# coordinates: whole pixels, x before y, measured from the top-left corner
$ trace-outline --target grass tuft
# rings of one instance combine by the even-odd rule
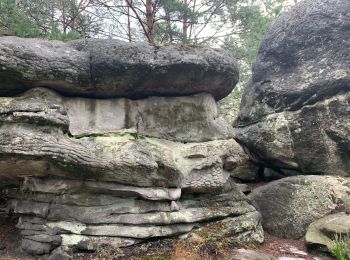
[[[337,260],[350,260],[350,238],[349,236],[345,237],[339,235],[335,237],[335,239],[333,245],[329,251]]]

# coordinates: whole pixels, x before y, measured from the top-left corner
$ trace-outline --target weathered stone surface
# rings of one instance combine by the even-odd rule
[[[70,133],[74,136],[84,136],[108,133],[116,133],[123,129],[135,129],[138,135],[165,139],[182,142],[197,142],[214,140],[219,139],[228,139],[233,137],[233,128],[217,117],[217,106],[213,97],[208,94],[199,94],[185,97],[152,97],[140,100],[120,99],[98,99],[76,98],[65,98],[63,107],[66,107],[70,122],[69,129]]]
[[[243,249],[238,249],[234,251],[234,255],[228,259],[232,260],[277,260],[277,258],[271,255],[258,252],[253,250]]]
[[[232,169],[231,172],[231,176],[234,178],[244,181],[256,181],[259,177],[259,166],[257,165],[253,162],[249,160],[246,161],[246,162],[239,165],[235,165]],[[227,169],[227,163],[224,167],[226,166]],[[229,169],[231,168],[230,166]]]
[[[181,142],[200,142],[221,139],[229,139],[233,137],[233,128],[224,122],[222,119],[218,118],[218,114],[216,102],[212,96],[208,94],[199,94],[194,96],[173,98],[165,97],[152,97],[147,99],[128,102],[129,110],[127,114],[129,127],[137,127],[137,131],[141,135],[171,140],[175,140]]]
[[[214,99],[209,94],[201,94],[189,97],[165,98],[154,97],[135,101],[125,99],[111,100],[96,100],[84,98],[67,98],[42,88],[35,88],[15,98],[0,98],[0,179],[7,182],[17,179],[20,190],[11,187],[6,193],[10,200],[8,206],[11,211],[22,216],[17,225],[23,238],[23,249],[33,254],[47,254],[57,247],[64,246],[75,249],[94,250],[105,243],[116,247],[130,246],[148,239],[183,235],[211,222],[217,222],[226,227],[217,237],[230,236],[241,243],[262,243],[263,237],[260,216],[231,178],[231,172],[249,159],[238,143],[224,135],[231,128],[221,124],[216,118],[216,107]],[[174,111],[171,120],[167,118]],[[182,143],[189,140],[198,142]]]
[[[232,244],[244,244],[244,242],[250,241],[256,244],[261,244],[264,240],[264,234],[261,226],[259,222],[262,216],[257,212],[252,211],[240,216],[236,217],[229,217],[211,224],[209,224],[200,231],[204,232],[211,230],[212,232],[211,237],[215,239],[226,238],[230,238]]]
[[[305,238],[306,244],[311,247],[325,249],[331,249],[334,245],[334,241],[337,239],[346,239],[346,237],[350,236],[350,216],[345,213],[339,213],[335,214],[332,214],[320,219],[315,221],[316,222],[311,223],[307,230]]]
[[[98,249],[98,247],[102,245],[106,245],[106,244],[116,248],[129,246],[142,242],[142,240],[138,240],[129,238],[109,237],[105,237],[97,236],[99,237],[70,234],[63,234],[62,237],[62,245],[76,249],[84,250],[88,250],[90,251]]]
[[[196,204],[190,201],[178,202],[180,208],[172,210],[170,207],[163,212],[161,207],[156,208],[157,204],[153,205],[151,203],[135,201],[125,205],[114,204],[110,206],[83,207],[55,204],[51,205],[47,203],[40,203],[22,200],[10,205],[13,209],[15,213],[28,214],[35,216],[49,219],[54,221],[62,219],[67,219],[71,221],[77,221],[89,224],[115,224],[138,225],[157,224],[161,225],[183,223],[193,223],[209,219],[222,218],[231,215],[238,216],[246,213],[255,211],[254,207],[250,205],[245,201],[233,201],[220,204],[214,198],[212,206],[209,201],[201,200]],[[149,204],[151,208],[144,207],[143,204]],[[41,230],[42,226],[38,225],[37,229]],[[211,206],[214,209],[206,209]],[[46,210],[39,210],[43,208]]]
[[[23,238],[21,244],[21,248],[27,252],[31,254],[37,255],[41,255],[50,253],[52,246],[50,243],[45,243],[39,242],[32,240]]]
[[[136,197],[151,200],[178,200],[181,196],[181,189],[171,188],[146,188],[116,184],[116,183],[74,180],[54,179],[45,179],[33,178],[27,177],[22,186],[23,191],[57,194],[83,193],[87,192],[99,194],[109,194],[120,197]]]
[[[288,12],[282,15],[272,24],[263,41],[253,68],[252,80],[248,85],[243,96],[239,115],[235,124],[236,128],[236,137],[250,152],[256,160],[267,165],[289,169],[295,169],[307,174],[317,174],[349,176],[349,159],[350,143],[348,138],[350,129],[349,112],[350,60],[349,47],[350,5],[348,1],[340,0],[306,0],[300,2]]]
[[[17,226],[20,230],[23,239],[22,248],[33,254],[51,254],[51,258],[70,258],[60,249],[95,250],[105,244],[115,247],[126,247],[149,239],[182,236],[214,223],[224,228],[217,232],[217,238],[228,237],[238,243],[260,243],[264,240],[260,214],[249,202],[231,176],[235,169],[250,159],[237,142],[233,140],[233,128],[217,118],[217,108],[215,99],[225,96],[235,83],[238,75],[235,63],[224,51],[171,45],[157,48],[141,44],[128,44],[117,41],[97,40],[85,40],[66,43],[27,39],[17,43],[17,38],[0,38],[0,95],[9,95],[0,99],[0,185],[7,188],[8,210],[20,216]],[[17,92],[22,94],[10,98]]]
[[[264,240],[260,217],[253,206],[247,203],[244,195],[233,182],[220,191],[213,193],[196,195],[192,194],[186,194],[175,201],[169,202],[166,209],[164,201],[153,201],[128,198],[121,204],[122,198],[115,196],[115,203],[104,206],[89,206],[85,207],[60,204],[54,201],[40,202],[35,202],[35,196],[40,195],[42,191],[27,191],[33,195],[25,200],[20,196],[8,205],[14,212],[25,214],[19,221],[17,226],[25,238],[38,243],[39,248],[49,244],[51,249],[61,245],[78,249],[93,250],[105,243],[118,247],[127,246],[152,238],[180,235],[192,231],[197,227],[203,225],[210,229],[217,225],[221,227],[220,232],[216,229],[215,236],[219,238],[224,237],[229,237],[237,243],[260,243]],[[39,249],[31,253],[42,254]],[[44,214],[38,209],[45,208]],[[102,196],[94,193],[90,196]],[[208,221],[214,222],[213,227]],[[81,194],[81,191],[77,190],[77,194]],[[157,208],[157,203],[162,206]],[[100,201],[95,199],[94,203]],[[177,205],[175,210],[173,204]],[[26,193],[24,189],[24,198]],[[85,192],[89,192],[88,188]]]
[[[238,68],[236,62],[227,51],[219,49],[212,49],[205,47],[196,47],[177,45],[151,46],[145,43],[127,43],[122,41],[109,39],[87,39],[72,41],[67,43],[37,39],[32,39],[12,37],[0,37],[0,96],[14,95],[36,86],[48,87],[66,95],[106,98],[117,97],[142,98],[149,96],[178,96],[189,95],[204,92],[210,93],[218,99],[225,97],[230,93],[238,80]]]
[[[0,121],[8,123],[25,123],[56,127],[68,132],[73,136],[78,138],[89,136],[118,133],[128,130],[138,135],[182,142],[198,142],[222,139],[229,139],[233,137],[233,128],[217,117],[217,106],[213,96],[203,93],[191,96],[181,97],[152,97],[140,100],[133,100],[122,98],[108,99],[75,98],[63,97],[53,91],[43,88],[34,88],[17,97],[0,97]]]
[[[249,197],[262,215],[262,222],[265,230],[272,234],[285,238],[289,238],[298,239],[305,235],[307,227],[313,222],[329,214],[335,209],[343,205],[345,201],[349,200],[350,196],[350,180],[346,178],[326,176],[311,176],[301,176],[289,177],[276,181],[271,182],[252,191]]]
[[[51,175],[58,176],[66,176],[72,178],[89,180],[98,179],[102,181],[116,181],[121,183],[147,187],[182,187],[200,192],[214,190],[223,186],[231,174],[222,168],[226,158],[233,155],[237,162],[244,160],[246,156],[243,151],[234,140],[213,141],[204,143],[193,143],[183,144],[157,139],[139,138],[129,134],[117,136],[108,136],[88,137],[74,140],[56,129],[42,129],[26,125],[0,125],[0,152],[3,156],[1,161],[0,176],[7,178],[23,177],[28,175],[41,176]],[[28,164],[32,168],[27,172]]]
[[[48,256],[48,260],[73,260],[73,251],[66,247],[61,246],[55,249],[51,252],[49,258]]]
[[[203,94],[190,97],[170,98],[151,98],[141,101],[128,101],[122,99],[115,103],[110,100],[93,100],[77,98],[76,104],[73,98],[63,98],[49,89],[36,88],[17,98],[0,98],[0,119],[3,123],[0,127],[0,177],[8,182],[18,177],[31,176],[66,176],[70,178],[89,180],[111,181],[143,187],[180,187],[199,192],[205,192],[222,187],[229,177],[229,172],[249,158],[237,143],[231,139],[226,140],[230,135],[230,127],[215,119],[216,109],[215,102],[210,95]],[[117,112],[121,101],[129,104],[120,118],[129,118],[122,129],[113,128],[115,122],[104,114],[113,113],[113,107]],[[85,112],[86,106],[80,107],[84,112],[79,112],[80,104],[87,104],[92,102],[98,103],[107,110],[102,113],[101,109]],[[176,105],[179,105],[178,119],[171,123],[167,116]],[[182,141],[209,141],[201,143],[183,143],[144,137],[148,135]],[[119,186],[119,194],[133,190],[140,193],[133,188]],[[50,183],[46,188],[61,190],[60,183]],[[161,192],[156,189],[137,196],[153,196],[149,192]],[[162,112],[158,112],[155,104],[162,104]],[[90,183],[90,189],[101,190],[97,186],[93,188]],[[198,107],[197,112],[193,115],[194,107]],[[112,122],[111,127],[105,122]],[[108,184],[103,184],[106,191]],[[114,116],[119,120],[119,114]],[[144,118],[140,122],[137,118]],[[215,140],[222,137],[224,140]],[[167,103],[169,108],[164,108]]]

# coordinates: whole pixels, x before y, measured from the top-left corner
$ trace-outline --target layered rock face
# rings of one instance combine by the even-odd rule
[[[279,168],[294,169],[307,174],[312,173],[349,176],[349,161],[350,143],[349,139],[350,65],[350,29],[350,2],[345,0],[306,0],[300,2],[292,9],[278,18],[269,29],[263,41],[253,68],[253,76],[244,93],[238,119],[235,123],[236,129],[236,137],[251,153],[258,162]]]
[[[91,40],[66,43],[8,38],[0,38],[1,59],[14,62],[1,63],[0,80],[2,94],[7,96],[0,98],[0,178],[3,191],[10,200],[9,210],[20,215],[18,226],[23,237],[22,248],[33,254],[47,254],[59,246],[90,250],[96,249],[100,244],[109,244],[119,247],[131,245],[148,239],[181,235],[205,226],[216,225],[223,230],[215,229],[216,235],[232,238],[235,242],[262,243],[263,235],[259,213],[249,203],[230,176],[236,168],[246,163],[249,159],[240,146],[232,139],[233,129],[218,118],[215,98],[222,98],[238,77],[235,61],[221,51],[206,49],[180,50],[173,46],[158,48],[135,44],[130,45],[116,41]],[[91,71],[84,76],[87,52],[90,56]],[[168,50],[176,50],[183,55],[175,59]],[[99,99],[91,97],[106,97],[110,95],[124,98]],[[17,96],[12,95],[24,89],[29,89]],[[149,97],[150,94],[165,95]],[[143,99],[129,99],[142,96]]]

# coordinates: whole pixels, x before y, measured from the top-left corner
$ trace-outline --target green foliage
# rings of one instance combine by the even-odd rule
[[[0,35],[8,34],[23,37],[39,37],[42,35],[40,30],[37,25],[22,12],[23,11],[18,10],[15,4],[15,1],[11,0],[0,0]]]
[[[266,7],[267,10],[263,10],[261,6],[256,4],[254,0],[251,4],[246,0],[242,1],[230,0],[228,2],[228,8],[230,15],[231,22],[238,25],[239,29],[239,37],[237,40],[237,36],[230,37],[225,40],[224,46],[232,51],[235,57],[245,62],[249,67],[255,58],[259,48],[259,46],[267,29],[273,20],[278,16],[282,9],[282,5],[278,3],[272,4]]]
[[[58,25],[53,24],[51,28],[50,32],[45,34],[45,38],[52,40],[57,40],[66,41],[73,40],[77,39],[82,38],[82,35],[75,31],[69,31],[68,33],[64,33],[56,26]]]
[[[255,59],[259,49],[260,44],[268,28],[274,19],[279,15],[282,10],[283,5],[278,1],[269,1],[263,6],[255,0],[227,0],[227,7],[231,23],[237,25],[237,33],[229,37],[226,37],[224,42],[223,47],[230,50],[235,58],[237,58],[240,66],[240,81],[232,93],[220,103],[220,112],[221,116],[231,123],[238,112],[240,101],[243,91],[251,76],[251,66]]]
[[[330,250],[330,253],[338,260],[350,260],[350,237],[344,238],[340,237],[342,236],[337,236],[334,241],[334,244]]]
[[[80,38],[91,35],[98,31],[102,23],[96,19],[94,19],[88,14],[82,14],[81,10],[82,6],[78,6],[78,2],[74,0],[55,1],[33,0],[0,0],[0,35],[12,35],[22,37],[32,37],[43,38],[66,41]]]

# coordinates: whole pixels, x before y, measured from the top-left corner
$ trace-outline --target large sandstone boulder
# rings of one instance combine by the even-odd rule
[[[341,177],[323,176],[310,175],[308,176],[297,176],[284,178],[277,181],[271,182],[254,190],[249,197],[262,215],[262,222],[264,229],[270,233],[283,238],[287,238],[298,239],[304,236],[309,225],[313,222],[341,208],[350,209],[350,179]]]
[[[87,39],[72,41],[67,43],[37,39],[26,39],[14,37],[0,37],[0,96],[7,96],[17,94],[35,86],[48,87],[66,95],[107,98],[117,97],[140,98],[151,96],[172,96],[189,95],[204,92],[211,93],[217,100],[226,96],[231,92],[238,80],[238,68],[235,60],[228,52],[221,49],[212,49],[205,47],[196,47],[177,45],[151,46],[145,43],[127,43],[119,40]]]
[[[248,85],[243,95],[239,116],[235,123],[236,129],[236,138],[242,144],[247,147],[256,160],[262,163],[276,167],[299,170],[305,173],[349,176],[350,132],[349,122],[350,86],[350,3],[346,0],[306,0],[300,2],[288,12],[280,16],[269,29],[263,41],[253,68],[252,80]]]
[[[240,244],[263,243],[263,234],[260,215],[247,199],[232,177],[234,171],[248,163],[250,159],[233,137],[233,128],[217,118],[217,107],[216,100],[226,95],[236,82],[238,74],[235,63],[224,51],[174,46],[152,47],[142,44],[128,44],[117,41],[97,40],[84,40],[67,43],[28,39],[0,38],[0,94],[5,96],[0,98],[0,181],[3,194],[9,199],[8,211],[20,216],[17,226],[22,234],[22,248],[33,255],[51,254],[53,258],[64,248],[94,250],[105,244],[117,247],[124,247],[152,239],[183,236],[190,232],[211,231],[218,239],[225,238]],[[98,99],[115,95],[120,98]],[[13,95],[27,89],[24,93]]]

